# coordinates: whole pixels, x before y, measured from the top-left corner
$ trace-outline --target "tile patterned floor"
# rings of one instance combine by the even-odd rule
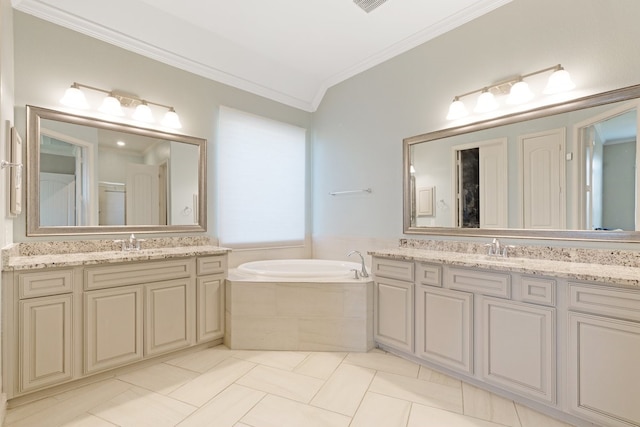
[[[77,427],[149,426],[212,427],[502,427],[568,427],[568,425],[465,383],[379,350],[363,353],[325,353],[309,352],[237,351],[219,346],[203,350],[12,409],[7,414],[6,427],[72,426]]]

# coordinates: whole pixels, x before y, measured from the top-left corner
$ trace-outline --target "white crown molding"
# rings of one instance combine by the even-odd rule
[[[409,50],[497,8],[513,0],[489,0],[479,1],[473,5],[411,36],[328,78],[318,86],[312,99],[304,99],[266,86],[257,82],[224,71],[211,65],[196,61],[91,21],[37,0],[12,0],[13,7],[18,10],[144,56],[195,74],[307,112],[316,111],[328,89],[333,86]]]
[[[258,83],[250,81],[208,65],[187,58],[119,32],[112,30],[94,22],[89,21],[36,0],[14,0],[13,5],[17,10],[34,16],[141,55],[212,80],[264,97],[304,111],[310,112],[314,110],[310,102],[264,86]]]

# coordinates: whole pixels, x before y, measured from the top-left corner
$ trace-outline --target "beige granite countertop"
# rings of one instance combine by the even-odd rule
[[[183,257],[213,255],[222,255],[228,253],[230,249],[209,245],[152,248],[130,251],[102,251],[37,255],[22,255],[8,256],[3,264],[3,271],[10,271],[56,267],[64,267],[113,263],[133,261],[157,260]]]
[[[466,267],[485,268],[496,270],[537,275],[545,275],[577,280],[601,282],[613,285],[640,288],[640,267],[617,265],[525,258],[504,258],[472,253],[466,253],[401,247],[383,250],[376,250],[367,252],[373,256],[411,261],[434,262]]]

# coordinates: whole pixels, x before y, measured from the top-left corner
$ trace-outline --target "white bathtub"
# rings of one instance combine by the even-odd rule
[[[288,259],[284,260],[277,260],[255,261],[242,264],[237,268],[236,272],[244,276],[252,276],[264,278],[270,278],[290,280],[300,279],[305,280],[321,280],[344,279],[354,278],[354,269],[360,271],[362,266],[358,263],[340,261],[313,259]]]
[[[230,271],[226,284],[226,303],[225,344],[233,349],[329,351],[367,351],[373,347],[373,281],[369,278],[354,279],[353,269],[360,271],[360,263],[337,261],[305,259],[259,261],[246,263]]]

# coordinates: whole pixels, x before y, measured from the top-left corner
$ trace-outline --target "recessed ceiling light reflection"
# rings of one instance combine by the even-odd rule
[[[121,147],[123,147],[127,144],[123,141],[117,141],[117,143],[116,144]]]

